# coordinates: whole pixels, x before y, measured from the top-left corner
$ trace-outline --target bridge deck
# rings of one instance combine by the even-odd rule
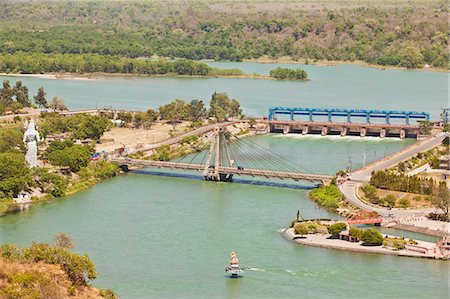
[[[242,169],[220,166],[219,169],[219,173],[238,175],[243,175],[256,176],[270,178],[289,179],[297,181],[299,180],[316,181],[323,182],[321,181],[331,180],[331,176],[324,175],[310,174],[295,172],[291,172],[271,170],[265,170],[246,168]],[[152,167],[187,170],[203,171],[206,165],[200,164],[173,162],[132,159],[118,158],[110,158],[109,161],[114,163],[136,167]]]

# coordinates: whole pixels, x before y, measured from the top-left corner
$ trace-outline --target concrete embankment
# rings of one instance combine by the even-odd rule
[[[421,252],[403,249],[399,250],[395,250],[380,246],[363,246],[361,242],[350,242],[338,239],[329,239],[330,235],[324,234],[311,234],[306,237],[302,238],[294,233],[293,228],[280,230],[280,234],[287,240],[295,242],[303,245],[319,247],[325,248],[358,252],[382,254],[413,257],[428,258],[435,259],[434,249],[436,248],[436,244],[422,241],[417,241],[417,245],[412,247],[423,249],[426,249],[426,252]]]

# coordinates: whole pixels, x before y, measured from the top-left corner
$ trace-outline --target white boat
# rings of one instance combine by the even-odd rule
[[[239,266],[239,261],[235,252],[232,252],[231,255],[230,265],[224,268],[226,273],[231,275],[231,277],[237,277],[244,272],[244,269]]]

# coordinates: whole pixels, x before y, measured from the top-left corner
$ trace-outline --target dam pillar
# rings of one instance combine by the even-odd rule
[[[307,126],[303,126],[302,129],[302,135],[307,135],[309,132],[309,127]]]
[[[400,138],[403,139],[406,137],[406,130],[405,129],[401,129],[400,132]]]
[[[285,125],[283,128],[283,134],[287,134],[290,133],[290,125]]]
[[[328,127],[324,126],[323,128],[322,126],[321,134],[322,136],[326,136],[328,133]]]
[[[347,135],[347,129],[348,131],[347,127],[342,127],[341,130],[341,135],[340,133],[341,137],[343,137]]]
[[[360,132],[360,136],[363,137],[365,137],[367,133],[367,129],[365,128],[361,128]]]
[[[380,138],[385,138],[386,134],[386,129],[382,128],[380,131]]]

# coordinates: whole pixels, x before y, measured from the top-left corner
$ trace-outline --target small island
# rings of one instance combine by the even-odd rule
[[[327,220],[304,220],[298,218],[292,222],[289,228],[280,230],[281,235],[286,239],[304,245],[334,249],[361,252],[425,258],[441,259],[448,260],[450,256],[448,250],[450,239],[446,237],[434,244],[435,243],[403,238],[403,237],[387,235],[380,233],[376,228],[360,228],[353,226],[349,226],[346,222]]]
[[[301,69],[297,68],[298,69],[293,69],[277,67],[276,69],[270,71],[270,77],[274,78],[278,80],[292,80],[305,81],[309,78],[307,72]]]

